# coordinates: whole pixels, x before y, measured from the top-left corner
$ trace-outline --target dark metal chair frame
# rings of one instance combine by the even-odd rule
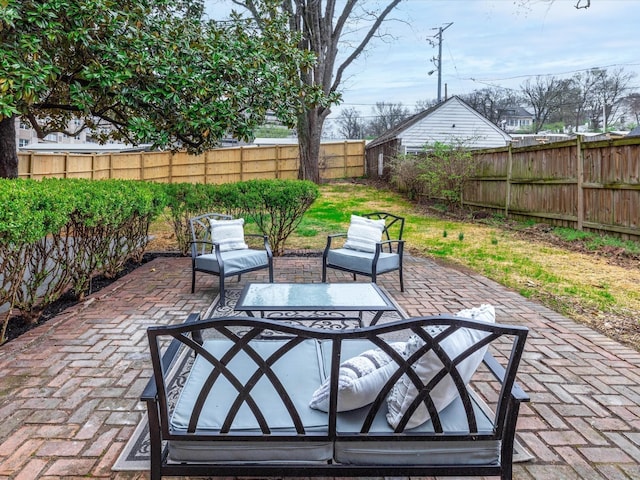
[[[525,327],[477,322],[449,315],[412,318],[364,328],[342,330],[320,329],[249,317],[231,317],[200,319],[199,314],[191,314],[183,325],[149,327],[148,335],[154,372],[141,397],[147,407],[150,433],[151,479],[158,480],[165,476],[244,477],[382,477],[499,476],[504,480],[512,479],[513,448],[520,404],[530,399],[516,382],[516,376],[529,329]],[[251,442],[289,441],[298,443],[322,441],[414,442],[418,441],[441,442],[444,449],[451,440],[454,444],[487,440],[500,442],[500,461],[486,465],[450,464],[445,465],[413,464],[365,464],[261,462],[204,464],[195,462],[173,463],[167,461],[166,441],[212,442],[245,441]],[[250,405],[256,417],[261,419],[261,433],[235,432],[224,426],[217,432],[199,432],[195,427],[177,431],[169,427],[171,407],[168,397],[168,372],[181,351],[186,348],[193,355],[201,356],[212,364],[213,370],[209,380],[203,383],[191,417],[195,425],[205,398],[214,394],[216,373],[235,381],[226,367],[228,361],[241,351],[255,358],[260,367],[246,385],[237,384],[237,398],[227,413],[226,424],[230,425],[240,404]],[[341,343],[355,339],[366,339],[385,351],[398,365],[398,370],[380,392],[363,421],[360,432],[337,433],[337,393]],[[291,402],[289,393],[285,391],[271,366],[306,338],[331,342],[331,388],[327,432],[307,431],[299,421],[300,413]],[[443,371],[450,372],[461,397],[467,420],[468,432],[445,432],[429,396],[432,381],[426,386],[413,370],[415,358],[430,350],[437,354],[444,366]],[[478,432],[475,414],[468,390],[455,369],[456,365],[484,345],[495,346],[483,358],[484,369],[478,381],[492,385],[492,432]],[[394,433],[377,433],[369,429],[393,384],[403,374],[407,374],[419,390],[421,400],[407,412]],[[269,412],[260,410],[251,397],[252,386],[260,379],[270,382],[278,393],[296,427],[297,432],[279,433],[269,428]],[[488,332],[486,337],[454,358],[448,358],[439,343],[460,328],[469,328]],[[419,335],[426,345],[416,354],[405,360],[392,349],[384,338],[405,331]],[[270,358],[256,358],[251,342],[273,332],[286,336],[287,342]],[[404,431],[402,426],[422,401],[428,409],[434,426],[434,433]],[[225,338],[231,341],[230,349],[218,360],[202,347],[203,338]],[[435,325],[445,326],[432,335],[426,327]],[[296,368],[295,362],[291,367],[293,375]],[[498,353],[499,361],[491,354]]]
[[[356,271],[328,263],[327,257],[330,250],[334,247],[336,239],[348,237],[346,232],[328,235],[326,245],[323,252],[322,269],[322,282],[326,282],[327,272],[328,268],[349,272],[353,274],[353,279],[355,282],[357,274],[370,277],[373,283],[377,283],[377,276],[386,273],[398,270],[399,274],[400,290],[404,293],[403,270],[403,261],[404,241],[402,238],[405,219],[387,212],[373,212],[359,215],[366,218],[385,220],[385,227],[382,233],[382,241],[377,243],[375,251],[372,255],[371,267],[371,271],[360,270]],[[395,269],[377,272],[377,265],[381,252],[396,253],[399,257],[399,267]]]
[[[267,256],[268,264],[231,273],[225,272],[225,266],[222,254],[219,244],[212,241],[211,235],[210,222],[211,219],[220,220],[229,220],[234,218],[230,215],[215,213],[207,213],[191,218],[189,222],[191,237],[192,276],[191,293],[194,293],[196,281],[196,272],[201,272],[219,277],[219,286],[220,304],[224,306],[225,300],[225,278],[237,275],[239,282],[241,279],[241,274],[268,268],[269,272],[269,282],[273,284],[273,255],[266,235],[258,234],[249,234],[245,232],[245,238],[254,238],[262,240]],[[219,272],[196,267],[196,260],[199,255],[214,253],[219,267]]]

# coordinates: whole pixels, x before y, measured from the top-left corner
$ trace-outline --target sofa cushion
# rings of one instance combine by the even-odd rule
[[[374,253],[376,248],[376,243],[380,242],[382,238],[382,234],[385,227],[385,219],[376,220],[363,217],[356,215],[351,215],[351,221],[347,233],[347,238],[344,247],[350,249]]]
[[[448,465],[452,464],[473,465],[497,465],[500,459],[501,442],[497,440],[477,438],[469,441],[445,439],[447,435],[465,435],[469,433],[465,410],[462,400],[458,397],[440,412],[440,419],[446,436],[437,440],[395,441],[343,441],[338,437],[335,443],[335,460],[343,464],[406,465]],[[368,412],[367,408],[340,413],[338,417],[337,431],[340,435],[359,432]],[[489,436],[493,435],[493,423],[483,403],[473,391],[469,390],[479,434]],[[383,407],[375,418],[370,431],[377,434],[392,434],[393,430],[385,418],[386,411]],[[433,434],[433,423],[429,420],[407,432],[413,434]]]
[[[332,444],[327,441],[313,441],[313,448],[306,442],[279,441],[277,435],[295,435],[294,423],[275,387],[263,374],[249,393],[263,415],[274,437],[268,443],[248,440],[199,442],[176,440],[169,441],[169,453],[171,461],[240,462],[287,460],[292,461],[326,461],[332,457]],[[318,342],[314,340],[305,340],[290,350],[272,366],[273,371],[290,397],[306,432],[327,432],[327,414],[308,408],[308,400],[323,378]],[[238,396],[238,391],[226,376],[220,375],[216,379],[206,399],[197,423],[197,431],[202,434],[217,434],[231,410],[235,415],[232,425],[233,432],[251,436],[262,436],[256,416],[245,402],[236,409],[232,405]],[[207,379],[211,380],[212,364],[201,355],[197,355],[181,392],[170,420],[170,428],[173,434],[185,434],[198,396]],[[230,374],[244,385],[258,369],[256,363],[246,352],[239,352],[226,364]],[[266,359],[284,345],[288,340],[252,340],[251,347],[262,359]],[[213,339],[205,341],[203,347],[219,360],[233,345],[230,340]]]
[[[395,429],[418,395],[419,391],[407,375],[403,375],[397,382],[388,398],[388,409],[387,420]],[[489,334],[473,329],[461,328],[439,343],[449,358],[453,360],[460,354]],[[441,411],[449,405],[459,394],[456,386],[450,375],[446,374],[430,392],[430,396],[437,411]],[[433,350],[429,350],[414,364],[414,370],[425,386],[445,367]],[[487,350],[485,346],[461,361],[456,367],[465,385],[468,383],[480,364]],[[483,305],[478,308],[463,310],[456,314],[461,317],[473,319],[490,323],[495,323],[495,311],[492,305]],[[405,428],[412,428],[422,424],[431,418],[425,405],[421,404],[413,413]],[[408,358],[424,345],[424,341],[415,334],[407,341],[405,355]]]

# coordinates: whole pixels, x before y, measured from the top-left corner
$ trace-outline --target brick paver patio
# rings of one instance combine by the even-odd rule
[[[145,329],[150,324],[181,322],[191,312],[204,312],[216,294],[216,278],[202,275],[195,294],[190,294],[190,258],[159,258],[145,265],[45,324],[0,348],[0,480],[107,478],[116,479],[147,479],[147,472],[112,472],[112,466],[145,411],[138,398],[150,374]],[[452,312],[483,303],[494,304],[499,322],[527,325],[531,330],[518,381],[533,399],[521,412],[518,431],[521,442],[536,457],[533,461],[515,465],[516,479],[640,479],[640,354],[480,276],[440,266],[428,260],[409,257],[405,264],[405,293],[400,293],[396,274],[384,275],[379,280],[410,316]],[[319,257],[284,257],[275,259],[276,281],[319,282],[321,274]],[[241,281],[267,281],[264,273],[245,274]],[[350,276],[331,270],[329,281],[348,281]]]

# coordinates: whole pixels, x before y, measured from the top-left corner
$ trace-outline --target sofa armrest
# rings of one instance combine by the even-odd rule
[[[504,385],[506,372],[504,367],[487,351],[483,360],[493,375],[500,383]],[[516,401],[521,402],[529,402],[530,398],[518,384],[518,383],[514,381],[510,393],[511,397]]]

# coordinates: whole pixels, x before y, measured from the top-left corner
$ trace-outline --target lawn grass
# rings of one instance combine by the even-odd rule
[[[530,240],[520,234],[518,228],[531,227],[535,222],[525,223],[506,229],[500,215],[487,219],[484,223],[457,221],[433,215],[393,191],[355,183],[346,182],[320,185],[320,196],[306,213],[293,235],[288,238],[285,246],[287,250],[323,250],[328,234],[347,231],[351,213],[385,211],[406,217],[405,229],[406,251],[411,255],[429,258],[455,266],[465,267],[518,292],[525,297],[536,300],[557,312],[596,327],[608,324],[607,333],[617,336],[623,329],[618,322],[622,319],[640,349],[640,340],[635,333],[640,312],[640,269],[619,267],[608,263],[603,258],[557,247],[539,240]],[[568,229],[553,229],[567,241],[587,242],[591,245],[604,244],[611,248],[624,248],[632,252],[640,247],[637,242],[627,242]],[[158,219],[152,226],[152,233],[156,238],[155,250],[175,250],[175,239],[167,219]],[[248,224],[248,232],[256,225]]]
[[[596,258],[539,242],[525,240],[515,232],[500,227],[497,221],[494,225],[450,220],[430,215],[395,192],[354,183],[322,184],[320,197],[306,213],[295,233],[287,240],[286,249],[309,249],[318,250],[324,248],[327,234],[346,231],[351,214],[378,211],[386,211],[406,217],[405,230],[406,250],[413,255],[422,256],[463,266],[516,291],[528,298],[535,298],[569,317],[576,312],[616,312],[622,309],[640,313],[640,271],[626,272],[622,276],[619,268]],[[636,248],[638,244],[627,242]]]

